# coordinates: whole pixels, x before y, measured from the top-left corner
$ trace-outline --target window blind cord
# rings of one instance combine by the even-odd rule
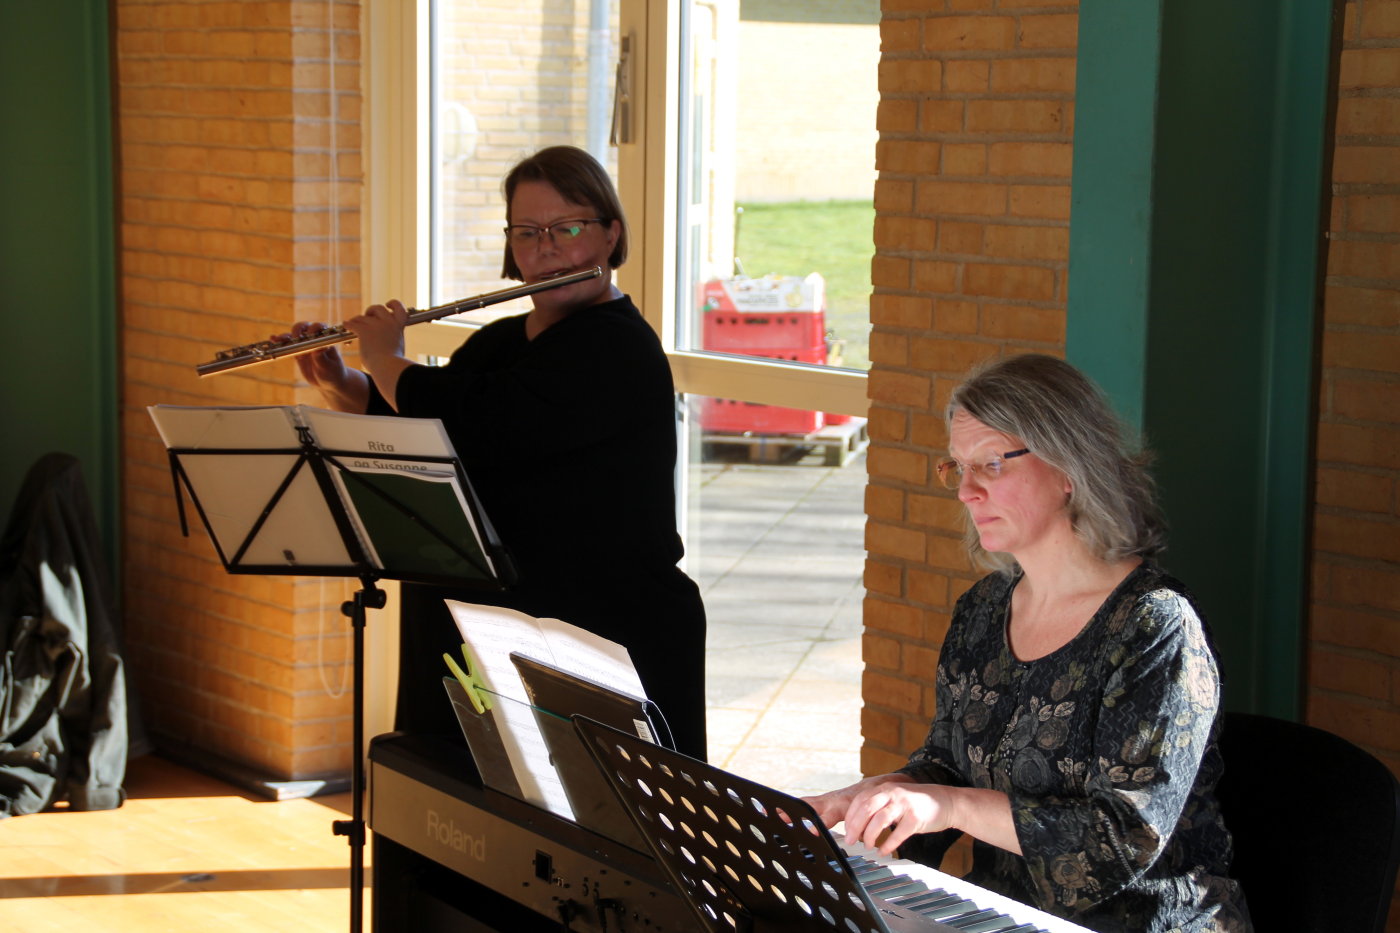
[[[328,676],[325,646],[328,637],[326,629],[326,595],[328,578],[322,576],[319,580],[319,607],[317,611],[318,627],[316,643],[317,649],[317,669],[325,694],[333,699],[339,699],[347,693],[350,665],[343,654],[339,661],[340,673],[340,684],[333,687]],[[333,578],[337,587],[344,593],[345,581],[340,578]],[[337,600],[337,615],[341,615],[338,608],[345,600]]]
[[[329,189],[329,228],[327,235],[329,254],[327,266],[329,308],[328,319],[330,323],[339,324],[342,317],[340,305],[340,253],[338,151],[337,139],[338,121],[338,90],[336,78],[336,41],[334,0],[326,0],[329,103],[328,153]],[[325,617],[327,609],[326,597],[327,579],[323,576],[320,580],[320,596],[318,603],[317,663],[320,680],[326,695],[337,700],[347,693],[350,667],[343,654],[339,664],[341,674],[339,686],[333,686],[328,675],[325,653],[325,643],[328,636]],[[345,590],[344,581],[338,581],[337,585],[343,595]],[[341,599],[336,602],[336,615],[340,616]]]

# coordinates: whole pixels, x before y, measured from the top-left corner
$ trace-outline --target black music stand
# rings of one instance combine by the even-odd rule
[[[856,874],[811,806],[806,802],[577,714],[574,727],[678,892],[685,898],[704,929],[717,933],[761,933],[785,931],[888,933],[889,923],[856,879]]]
[[[152,406],[150,410],[167,447],[182,531],[189,536],[182,490],[189,496],[227,572],[239,574],[357,577],[362,587],[340,609],[353,626],[353,749],[351,773],[352,819],[333,821],[333,833],[346,836],[350,848],[350,928],[359,933],[363,927],[364,633],[367,609],[384,608],[386,594],[375,585],[381,579],[500,589],[516,579],[509,557],[482,509],[439,421],[346,415],[298,406],[230,409]],[[318,433],[336,438],[336,450],[317,442]],[[403,454],[398,448],[410,445],[420,452]]]

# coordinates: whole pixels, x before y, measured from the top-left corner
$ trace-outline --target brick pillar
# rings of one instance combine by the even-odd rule
[[[1345,9],[1333,155],[1331,216],[1325,287],[1317,449],[1307,707],[1308,721],[1345,737],[1380,756],[1400,775],[1400,142],[1400,3],[1395,0],[1348,0]],[[1400,900],[1397,896],[1388,930],[1400,931]]]
[[[981,574],[970,565],[962,546],[962,510],[954,495],[934,485],[933,465],[947,450],[941,412],[950,390],[971,365],[993,356],[1032,349],[1063,356],[1077,2],[1039,2],[1022,12],[1012,3],[936,2],[929,0],[885,0],[883,6],[872,311],[870,431],[864,655],[863,769],[868,775],[896,768],[923,739],[934,710],[933,673],[955,599]]]
[[[359,3],[355,0],[316,2],[149,2],[118,0],[114,6],[118,99],[124,491],[124,609],[130,666],[148,726],[164,748],[224,760],[273,781],[343,772],[350,760],[349,636],[337,606],[351,587],[291,577],[227,575],[193,514],[192,538],[180,537],[165,452],[146,412],[148,404],[280,405],[313,400],[296,393],[294,365],[282,362],[200,379],[193,368],[222,349],[260,341],[302,319],[336,319],[359,308]]]

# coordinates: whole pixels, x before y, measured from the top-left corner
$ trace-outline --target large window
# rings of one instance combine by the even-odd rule
[[[588,150],[616,176],[616,150],[610,143],[618,29],[616,4],[608,1],[560,3],[556,0],[519,0],[510,4],[486,4],[473,0],[434,0],[431,21],[431,72],[432,207],[430,280],[434,305],[508,286],[501,278],[504,214],[500,181],[516,160],[545,145],[569,144]],[[524,301],[472,315],[475,321],[529,308]]]
[[[675,113],[679,211],[677,230],[679,349],[715,350],[863,370],[868,368],[868,307],[872,237],[878,50],[878,2],[803,3],[774,0],[697,0],[676,6],[681,35]],[[759,318],[765,310],[810,312],[818,340],[775,345]],[[749,327],[727,330],[710,319],[736,304]]]
[[[683,400],[679,424],[688,456],[679,477],[689,573],[702,585],[711,620],[711,757],[776,784],[745,744],[758,730],[766,747],[784,748],[782,731],[765,733],[762,718],[808,679],[823,680],[837,709],[820,729],[833,736],[831,756],[818,756],[808,783],[793,777],[787,787],[816,791],[858,771],[858,701],[858,649],[836,661],[813,646],[858,640],[863,549],[863,455],[878,54],[878,0],[514,0],[419,0],[419,4],[370,5],[369,294],[413,296],[421,307],[501,289],[501,178],[515,160],[546,144],[569,143],[592,151],[614,173],[632,228],[632,255],[617,277],[664,339]],[[444,356],[469,333],[461,323],[415,327],[408,332],[411,352]],[[519,302],[479,311],[479,319],[524,310]],[[788,716],[789,729],[811,731],[813,721]]]

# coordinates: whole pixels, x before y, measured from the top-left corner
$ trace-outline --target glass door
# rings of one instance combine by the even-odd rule
[[[710,619],[709,704],[712,761],[790,792],[817,792],[858,777],[866,380],[879,38],[879,0],[438,0],[369,6],[367,294],[441,303],[508,286],[500,277],[504,215],[499,182],[513,161],[546,144],[570,143],[593,151],[615,176],[631,228],[631,256],[616,278],[663,337],[679,392],[684,461],[679,475],[688,571],[702,587]],[[446,356],[464,337],[459,325],[434,324],[409,329],[409,352]],[[523,310],[502,305],[477,313],[481,318]]]
[[[647,53],[675,55],[675,92],[648,98],[648,116],[673,128],[674,217],[665,254],[674,264],[673,288],[666,296],[677,383],[686,398],[686,522],[689,571],[701,586],[710,620],[708,666],[711,761],[794,794],[825,791],[859,777],[862,604],[864,595],[865,375],[867,369],[880,16],[878,2],[801,3],[754,0],[686,0],[666,6],[677,21],[666,43],[649,43]]]

